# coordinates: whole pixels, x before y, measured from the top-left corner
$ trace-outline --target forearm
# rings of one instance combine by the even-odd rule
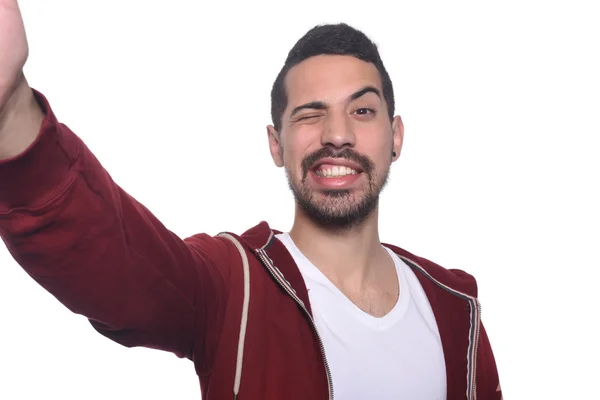
[[[40,130],[41,125],[44,118],[44,114],[37,102],[32,91],[24,77],[22,77],[20,82],[10,96],[8,101],[4,107],[0,110],[0,161],[10,159],[18,156],[28,149],[36,139]]]

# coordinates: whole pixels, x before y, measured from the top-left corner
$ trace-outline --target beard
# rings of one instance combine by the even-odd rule
[[[340,151],[336,151],[330,147],[324,147],[305,158],[302,163],[302,180],[298,183],[294,182],[286,170],[288,183],[297,204],[310,219],[319,226],[332,231],[340,232],[349,230],[354,227],[361,225],[374,211],[378,205],[380,194],[386,185],[389,177],[390,166],[381,177],[375,171],[375,165],[371,159],[357,153],[348,147]],[[306,182],[311,166],[323,158],[341,158],[353,161],[360,165],[368,180],[368,184],[366,189],[317,190],[309,188]]]

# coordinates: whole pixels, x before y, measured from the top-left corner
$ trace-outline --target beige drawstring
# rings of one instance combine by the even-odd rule
[[[248,257],[244,249],[238,240],[228,233],[222,233],[218,235],[226,238],[233,242],[240,254],[243,266],[244,282],[244,294],[241,319],[238,345],[236,365],[234,386],[233,391],[235,400],[238,396],[241,383],[241,378],[243,361],[245,338],[249,311],[250,289],[250,274]]]

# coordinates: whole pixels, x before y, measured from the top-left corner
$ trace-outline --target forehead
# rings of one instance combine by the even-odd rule
[[[346,100],[349,95],[366,86],[374,86],[382,92],[382,86],[380,74],[374,64],[366,62],[351,56],[333,55],[318,55],[306,59],[289,70],[285,82],[288,101],[288,110],[300,104],[313,101],[322,101],[332,104]]]

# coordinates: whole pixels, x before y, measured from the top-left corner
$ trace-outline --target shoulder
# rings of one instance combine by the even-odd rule
[[[383,244],[392,250],[417,273],[421,273],[436,282],[447,286],[455,290],[477,297],[478,293],[477,283],[475,277],[463,270],[455,268],[446,268],[428,259],[414,254],[400,247],[388,244]]]

